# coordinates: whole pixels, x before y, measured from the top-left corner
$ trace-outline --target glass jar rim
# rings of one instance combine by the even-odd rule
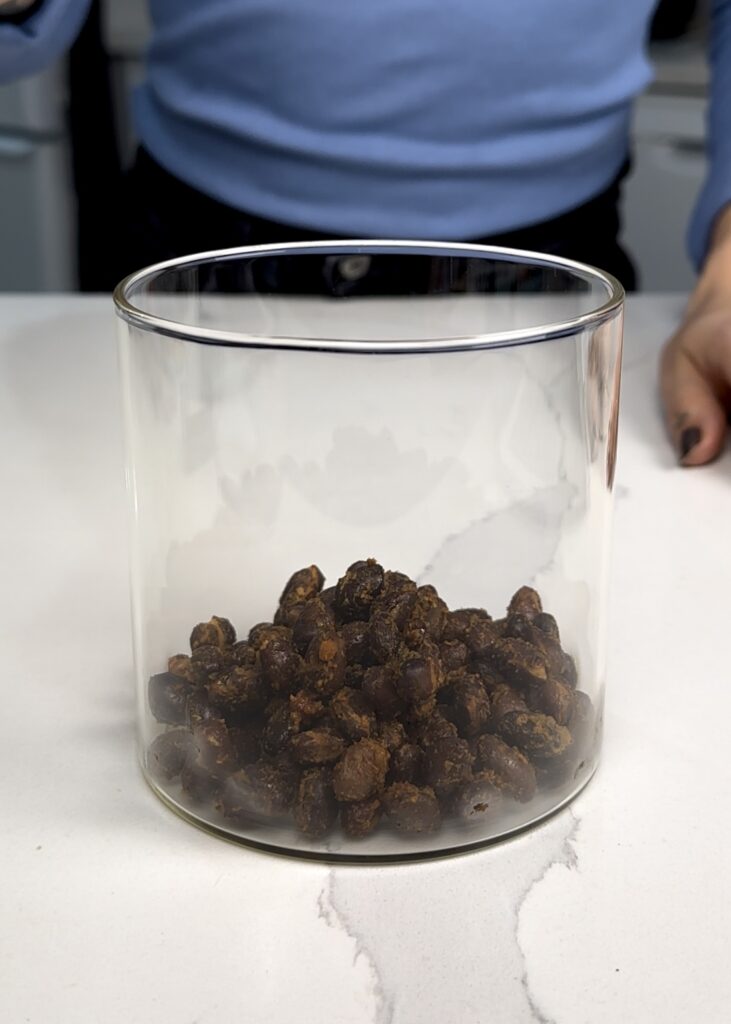
[[[531,251],[470,243],[386,239],[336,239],[235,247],[197,253],[152,264],[128,275],[114,288],[113,299],[117,315],[127,323],[141,330],[189,342],[228,347],[307,350],[380,354],[399,354],[425,352],[449,352],[525,345],[576,335],[589,328],[596,328],[617,314],[623,306],[625,293],[622,285],[614,276],[593,266],[566,258]],[[182,323],[140,309],[131,299],[131,293],[165,271],[183,269],[199,264],[212,264],[263,256],[291,256],[302,253],[343,256],[392,254],[408,256],[433,254],[448,257],[476,257],[548,269],[563,270],[575,278],[603,286],[607,292],[607,298],[594,308],[570,318],[523,328],[426,340],[365,340],[319,337],[315,338],[258,335]]]

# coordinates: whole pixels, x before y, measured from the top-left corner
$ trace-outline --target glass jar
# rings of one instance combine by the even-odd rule
[[[615,279],[590,267],[541,255],[469,245],[355,241],[266,246],[193,256],[141,270],[116,289],[131,500],[133,629],[138,692],[139,751],[145,778],[165,803],[194,824],[249,845],[311,858],[364,860],[416,858],[481,846],[538,822],[579,793],[596,768],[601,736],[608,547],[620,377],[623,293]]]

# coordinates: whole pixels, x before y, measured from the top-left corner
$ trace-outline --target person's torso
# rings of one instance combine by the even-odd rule
[[[221,155],[248,152],[255,188],[264,188],[268,160],[276,180],[286,160],[299,161],[305,177],[324,164],[357,181],[361,194],[369,179],[409,177],[417,182],[431,176],[481,177],[486,181],[564,165],[567,154],[590,164],[593,150],[626,125],[629,102],[650,78],[643,48],[655,0],[613,5],[600,0],[538,0],[498,3],[493,0],[373,0],[364,4],[311,0],[149,0],[156,34],[150,52],[147,102],[181,139],[187,130],[221,142]]]

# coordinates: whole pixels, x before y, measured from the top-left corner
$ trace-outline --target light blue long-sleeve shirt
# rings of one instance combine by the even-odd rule
[[[329,0],[149,0],[154,29],[146,81],[135,96],[137,129],[144,145],[161,164],[185,182],[230,205],[284,223],[345,235],[450,239],[466,239],[517,228],[553,217],[587,200],[610,182],[627,156],[631,102],[651,78],[644,47],[655,0],[609,3],[604,0],[450,0],[371,0],[367,3]],[[731,197],[731,0],[714,0],[712,103],[710,107],[710,170],[690,227],[690,250],[696,263],[701,263],[714,215]],[[0,82],[41,68],[70,44],[85,15],[90,0],[48,0],[23,25],[0,24]]]

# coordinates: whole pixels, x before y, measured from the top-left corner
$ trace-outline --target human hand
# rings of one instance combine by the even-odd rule
[[[678,330],[666,344],[661,357],[660,384],[667,428],[682,466],[696,466],[709,462],[722,451],[726,434],[728,413],[731,406],[731,203],[716,218],[709,254],[697,285],[689,301],[683,321]]]

